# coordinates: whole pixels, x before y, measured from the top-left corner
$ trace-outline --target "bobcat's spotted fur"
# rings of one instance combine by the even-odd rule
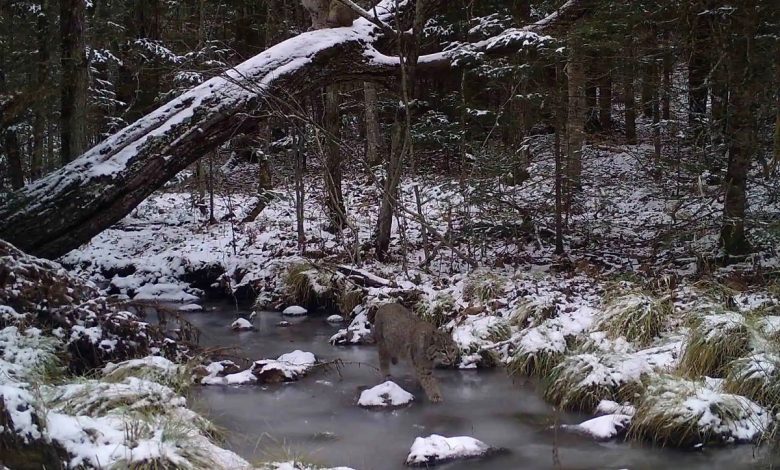
[[[435,365],[455,365],[459,351],[451,336],[438,330],[434,325],[421,319],[400,304],[394,303],[384,305],[379,308],[374,319],[374,334],[378,349],[380,373],[384,376],[389,376],[389,362],[396,364],[399,358],[407,359],[414,368],[417,377],[430,402],[439,402],[443,400],[437,382],[433,375],[432,370]]]

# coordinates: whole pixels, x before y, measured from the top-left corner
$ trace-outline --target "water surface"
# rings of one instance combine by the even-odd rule
[[[216,311],[188,314],[187,318],[202,330],[201,343],[206,346],[239,346],[241,355],[252,359],[273,358],[296,349],[313,352],[321,361],[341,360],[341,366],[324,368],[296,383],[262,386],[218,386],[197,388],[193,396],[195,407],[228,431],[228,446],[250,461],[276,460],[296,456],[308,462],[331,466],[344,465],[363,470],[405,469],[403,462],[415,437],[437,433],[445,436],[468,435],[494,446],[508,448],[508,453],[487,459],[455,462],[437,467],[444,469],[554,469],[556,458],[565,469],[734,469],[757,468],[762,462],[764,452],[757,454],[751,446],[737,446],[692,452],[659,449],[623,441],[597,443],[586,437],[552,429],[554,423],[578,423],[591,416],[558,413],[541,399],[532,382],[515,383],[500,370],[436,370],[445,400],[435,405],[428,403],[408,366],[401,364],[393,368],[394,381],[415,395],[416,401],[409,407],[393,411],[365,410],[354,405],[360,390],[382,382],[377,370],[376,350],[371,346],[336,347],[328,344],[328,339],[340,327],[327,324],[322,316],[289,319],[275,313],[262,313],[254,321],[259,331],[234,333],[227,327],[235,317],[235,311],[220,305]],[[285,328],[275,326],[282,318],[292,324]]]

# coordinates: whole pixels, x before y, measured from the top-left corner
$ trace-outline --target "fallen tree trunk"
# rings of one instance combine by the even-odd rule
[[[201,156],[235,135],[252,130],[257,124],[264,108],[268,109],[269,100],[293,101],[328,83],[344,80],[362,80],[391,75],[394,65],[373,60],[366,53],[367,21],[362,27],[330,29],[305,33],[266,51],[231,70],[200,85],[122,130],[66,166],[10,195],[0,208],[0,236],[29,253],[50,258],[57,257],[77,247],[122,218],[155,190]]]
[[[235,135],[253,130],[267,110],[296,100],[327,84],[355,80],[378,80],[394,75],[399,69],[399,59],[382,54],[373,45],[390,29],[386,26],[395,14],[395,0],[384,0],[373,10],[380,13],[372,20],[360,18],[350,27],[311,31],[292,38],[271,48],[226,72],[196,87],[125,128],[59,170],[9,195],[0,204],[0,237],[37,256],[56,258],[79,246],[121,219],[154,191],[200,157]],[[533,33],[568,21],[574,12],[580,15],[587,0],[569,0],[558,12],[527,28],[509,30],[492,39],[464,47],[468,52],[503,53],[534,45],[549,39]],[[459,50],[419,58],[419,68],[448,66]],[[399,2],[400,8],[414,9],[414,2]]]

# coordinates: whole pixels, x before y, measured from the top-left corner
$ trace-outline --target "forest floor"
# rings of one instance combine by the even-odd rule
[[[723,195],[718,176],[683,166],[679,159],[652,160],[652,146],[616,146],[606,141],[585,151],[583,185],[566,218],[565,255],[554,254],[552,162],[548,155],[530,166],[530,179],[518,186],[503,185],[501,177],[406,177],[400,191],[405,210],[395,219],[389,258],[382,263],[368,254],[380,193],[377,175],[351,171],[343,186],[350,224],[341,238],[328,231],[319,174],[306,176],[305,251],[299,247],[291,177],[283,178],[276,197],[254,222],[238,223],[256,202],[248,185],[229,177],[214,199],[215,223],[195,208],[193,192],[178,182],[153,195],[121,222],[60,260],[74,272],[91,278],[111,293],[190,304],[205,294],[234,296],[235,301],[256,297],[256,310],[280,309],[297,304],[339,312],[352,322],[331,340],[336,344],[371,342],[367,311],[381,303],[400,299],[419,314],[451,332],[462,350],[461,368],[506,365],[511,372],[543,378],[541,393],[553,404],[587,413],[610,414],[621,423],[607,437],[627,429],[631,436],[684,447],[733,442],[756,442],[769,435],[780,398],[780,247],[780,183],[755,176],[749,195],[749,221],[755,253],[743,260],[726,260],[717,247]],[[256,174],[254,165],[244,164],[224,172],[229,175]]]

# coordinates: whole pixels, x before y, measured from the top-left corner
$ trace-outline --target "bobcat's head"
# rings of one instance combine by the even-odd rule
[[[453,366],[457,363],[460,351],[457,345],[449,334],[440,331],[436,331],[432,338],[432,343],[427,350],[428,356],[436,365]]]

